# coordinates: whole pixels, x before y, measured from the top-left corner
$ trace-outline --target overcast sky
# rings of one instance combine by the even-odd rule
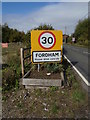
[[[88,2],[44,2],[33,2],[35,3],[29,2],[28,3],[24,2],[25,3],[21,2],[12,3],[6,2],[8,3],[3,2],[2,5],[2,22],[3,24],[6,23],[10,26],[9,27],[18,29],[18,30],[26,32],[31,29],[45,23],[47,24],[51,24],[55,29],[59,29],[63,31],[64,34],[65,30],[65,26],[66,26],[66,30],[67,34],[69,34],[73,33],[76,25],[80,19],[84,19],[84,18],[88,17]]]
[[[90,0],[0,0],[0,1],[7,2],[17,2],[15,1],[20,2],[18,1],[23,2],[88,2]]]

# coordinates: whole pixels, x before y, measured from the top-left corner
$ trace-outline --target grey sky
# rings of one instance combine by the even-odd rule
[[[2,23],[2,5],[0,1],[0,23]]]
[[[25,31],[26,32],[31,29],[40,25],[41,24],[45,24],[43,23],[54,25],[52,26],[56,29],[59,29],[63,31],[64,34],[65,29],[65,25],[67,28],[66,30],[67,34],[70,34],[74,32],[74,29],[79,20],[84,18],[87,17],[88,13],[88,3],[86,2],[82,2],[78,3],[78,2],[73,3],[73,2],[71,3],[67,2],[65,3],[51,4],[43,7],[39,9],[38,10],[33,12],[33,11],[28,14],[21,16],[23,15],[11,14],[3,15],[3,23],[7,22],[9,26],[17,29],[21,31]]]
[[[0,0],[3,2],[88,2],[90,0]]]

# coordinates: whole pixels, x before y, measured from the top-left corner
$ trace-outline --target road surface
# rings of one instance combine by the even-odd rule
[[[88,68],[88,61],[90,58],[90,53],[88,49],[86,48],[79,47],[75,46],[71,46],[71,45],[64,44],[64,54],[71,62],[78,70],[85,78],[88,82],[90,85],[90,78],[89,80],[90,76],[90,72]]]
[[[2,68],[2,48],[0,43],[0,120],[1,120],[2,116],[2,93],[1,89],[2,83],[2,70],[1,72]]]

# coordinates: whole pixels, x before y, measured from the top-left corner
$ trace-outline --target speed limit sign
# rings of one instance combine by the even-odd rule
[[[31,62],[34,63],[50,62],[61,62],[62,60],[62,47],[63,49],[62,42],[62,31],[58,30],[32,30],[31,33]]]
[[[49,49],[53,48],[56,42],[56,40],[55,36],[52,32],[48,31],[44,31],[46,32],[42,32],[39,36],[38,41],[40,46],[45,49]]]

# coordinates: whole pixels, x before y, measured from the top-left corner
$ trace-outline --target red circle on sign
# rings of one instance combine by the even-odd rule
[[[44,49],[49,49],[53,48],[56,42],[56,40],[55,36],[52,32],[48,31],[44,31],[46,32],[42,32],[39,36],[38,41],[40,46]],[[54,42],[52,46],[47,48],[43,46],[42,45],[40,42],[40,37],[45,33],[50,33],[54,38]]]

